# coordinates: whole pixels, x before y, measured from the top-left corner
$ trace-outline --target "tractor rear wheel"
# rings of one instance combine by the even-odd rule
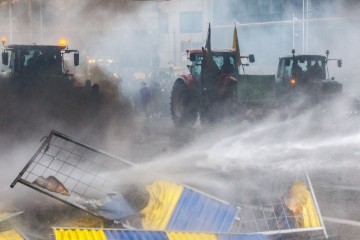
[[[194,93],[187,87],[183,80],[178,79],[173,86],[171,94],[171,106],[170,110],[171,110],[172,119],[176,127],[193,126],[197,120],[198,112],[198,100]]]

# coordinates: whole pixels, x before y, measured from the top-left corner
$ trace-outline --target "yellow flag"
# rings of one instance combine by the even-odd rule
[[[236,65],[239,67],[241,64],[240,51],[238,39],[237,32],[236,24],[235,24],[233,36],[233,40],[232,49],[235,50],[236,54]]]

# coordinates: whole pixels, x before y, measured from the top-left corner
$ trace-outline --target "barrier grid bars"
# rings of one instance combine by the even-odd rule
[[[116,165],[117,168],[128,166],[130,166],[126,163],[122,163],[122,166],[119,161],[97,151],[78,144],[75,142],[58,135],[53,135],[51,139],[47,145],[41,149],[41,152],[36,156],[34,160],[26,170],[22,178],[24,180],[32,184],[39,176],[47,177],[54,176],[73,194],[74,193],[82,197],[87,197],[105,195],[106,191],[105,185],[108,181],[104,173]]]
[[[299,227],[298,222],[295,216],[289,216],[285,210],[286,206],[282,198],[282,196],[286,191],[288,187],[277,184],[282,191],[283,192],[277,192],[278,196],[266,203],[260,200],[259,194],[253,201],[244,204],[240,204],[241,210],[237,218],[237,222],[234,226],[233,231],[239,233],[267,232],[277,231],[291,230],[295,228],[291,226],[290,222],[296,224],[295,227],[297,230]],[[297,174],[296,180],[300,180],[307,184],[308,189],[311,193],[313,200],[316,201],[309,179],[307,175],[300,178]],[[281,215],[275,210],[280,208],[280,212],[285,213]],[[282,224],[280,227],[280,221]]]
[[[291,229],[289,222],[290,222],[290,218],[293,218],[293,216],[285,215],[280,215],[275,212],[275,208],[280,208],[280,211],[284,211],[284,204],[281,199],[277,199],[279,200],[263,203],[255,199],[253,203],[241,204],[241,211],[239,215],[239,221],[238,225],[235,229],[235,232],[242,233],[246,233],[261,232],[279,230],[287,229]],[[280,226],[280,222],[285,222],[286,225]]]

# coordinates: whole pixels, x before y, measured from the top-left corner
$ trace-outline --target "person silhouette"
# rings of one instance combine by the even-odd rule
[[[321,78],[322,76],[322,72],[323,72],[321,67],[320,66],[318,61],[315,61],[314,65],[312,65],[309,71],[310,71],[311,78],[312,77],[317,78]]]
[[[221,68],[222,72],[225,73],[232,73],[234,70],[234,65],[230,62],[230,58],[228,57],[224,57],[224,62]]]

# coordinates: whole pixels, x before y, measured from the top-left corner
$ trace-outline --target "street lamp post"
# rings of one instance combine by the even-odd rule
[[[42,4],[42,0],[40,0],[39,4],[40,10],[40,41],[42,45],[43,42],[43,17]]]
[[[309,36],[309,29],[308,31],[309,25],[309,18],[308,14],[309,10],[309,2],[310,1],[306,0],[306,55],[308,52]]]
[[[33,28],[32,23],[32,0],[27,0],[28,12],[28,24],[29,38],[32,39],[32,30],[33,32],[32,26]]]
[[[9,42],[12,43],[13,37],[13,33],[12,18],[12,11],[11,0],[8,0],[9,8]]]
[[[292,25],[292,48],[295,49],[295,16],[293,12]]]
[[[305,0],[302,0],[302,53],[304,54],[308,52],[308,0],[306,0],[306,32],[305,29]],[[292,20],[293,28],[293,49],[295,46],[295,20],[297,20],[295,17],[294,12],[293,14],[293,22]],[[305,34],[306,36],[306,42],[305,39]]]
[[[295,37],[299,36],[299,34],[296,34],[295,31],[295,21],[298,21],[297,17],[296,19],[294,12],[293,14],[292,23],[292,48],[295,49]]]
[[[302,0],[302,12],[303,16],[302,23],[302,34],[303,32],[302,37],[302,52],[304,55],[305,51],[305,0]]]

